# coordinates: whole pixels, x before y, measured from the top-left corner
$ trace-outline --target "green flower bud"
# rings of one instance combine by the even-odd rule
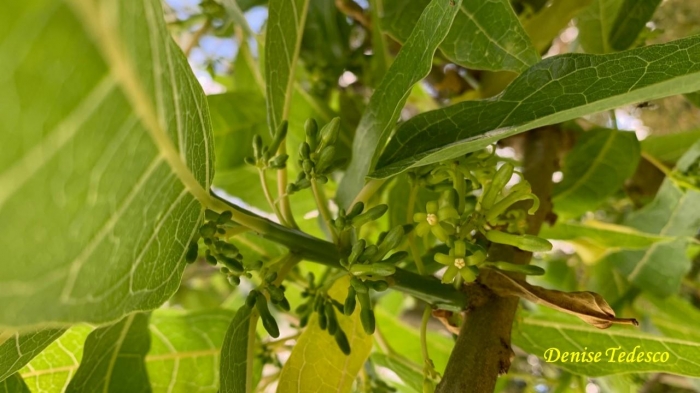
[[[376,323],[374,314],[371,307],[371,304],[368,293],[358,293],[357,295],[360,303],[361,309],[360,317],[364,331],[369,335],[373,334],[375,330],[375,325]]]
[[[249,165],[254,166],[258,165],[257,164],[256,160],[254,157],[248,156],[244,158],[244,162]]]
[[[541,252],[550,251],[552,248],[552,244],[548,241],[539,237],[530,235],[515,235],[495,230],[485,232],[485,237],[491,242],[513,246],[525,251],[536,252]]]
[[[206,209],[205,212],[205,220],[208,221],[217,221],[220,215],[214,211],[209,209]]]
[[[220,262],[226,267],[232,271],[238,273],[243,273],[244,269],[241,263],[237,260],[233,258],[224,257],[219,259],[219,263]]]
[[[332,303],[328,302],[325,305],[324,312],[328,321],[327,327],[328,331],[331,335],[335,334],[338,328],[338,323]]]
[[[218,225],[222,225],[226,224],[232,219],[233,213],[230,211],[223,211],[219,216],[217,220],[216,220]]]
[[[387,258],[381,261],[381,263],[389,264],[394,265],[399,262],[403,260],[409,255],[408,252],[404,251],[400,251],[393,254]]]
[[[340,121],[338,117],[335,117],[321,129],[321,141],[317,149],[317,151],[329,146],[333,145],[336,141],[339,133]]]
[[[383,276],[381,277],[389,276],[395,273],[396,268],[393,264],[379,263],[366,264],[368,265],[360,264],[356,264],[351,266],[349,271],[356,276],[370,275]]]
[[[207,238],[214,236],[216,233],[217,226],[214,223],[210,221],[200,227],[199,232],[199,233],[202,237]]]
[[[239,255],[239,251],[236,246],[230,243],[222,241],[216,241],[215,244],[217,252],[222,255],[228,258],[235,258]]]
[[[522,265],[505,262],[495,262],[486,264],[490,266],[493,266],[500,270],[513,272],[522,273],[526,275],[541,275],[545,274],[545,270],[538,266],[532,265]]]
[[[273,168],[280,169],[285,168],[289,156],[287,154],[283,154],[275,157],[269,161],[268,165]]]
[[[385,204],[381,204],[374,207],[361,214],[358,215],[352,218],[352,225],[357,228],[358,228],[367,223],[378,219],[385,214],[389,207]]]
[[[347,317],[348,316],[352,315],[355,309],[356,305],[356,292],[353,286],[348,287],[348,292],[345,300],[344,307],[344,313]]]
[[[266,287],[267,290],[270,295],[271,300],[279,302],[280,301],[285,298],[284,290],[279,287],[278,287],[270,285]]]
[[[305,159],[302,163],[302,168],[304,172],[308,174],[313,172],[314,166],[313,162],[309,159]]]
[[[189,244],[185,257],[185,259],[187,263],[191,263],[195,262],[198,256],[198,244],[195,240]]]
[[[285,120],[280,123],[280,124],[273,137],[273,139],[269,147],[269,151],[274,154],[278,150],[281,143],[287,135],[288,126],[288,122]]]
[[[254,307],[257,300],[258,291],[256,290],[252,290],[248,295],[244,304],[250,308]]]
[[[277,272],[271,272],[264,277],[264,281],[268,283],[270,283],[274,282],[277,278],[278,275]]]
[[[377,280],[379,281],[368,281],[367,284],[374,290],[378,292],[382,292],[388,289],[389,285],[386,281],[382,280]]]
[[[343,329],[337,329],[337,330],[334,335],[334,338],[341,351],[347,356],[351,353],[351,349],[347,338],[345,334],[342,330]]]
[[[262,294],[258,292],[257,297],[255,304],[263,324],[263,326],[270,336],[274,338],[279,338],[279,329],[276,321],[269,311],[267,303],[267,299]]]
[[[352,247],[351,253],[348,259],[349,264],[353,264],[357,262],[357,261],[360,256],[364,252],[366,243],[364,239],[359,239]]]
[[[311,148],[311,149],[315,151],[317,145],[318,139],[318,126],[316,122],[312,117],[306,120],[304,125],[306,137],[306,142]]]
[[[218,262],[216,257],[210,254],[209,254],[205,256],[205,258],[206,262],[213,266],[216,266]]]
[[[354,204],[351,209],[347,215],[348,218],[351,219],[360,214],[361,214],[364,209],[364,203],[360,201]]]
[[[317,173],[325,173],[326,169],[330,167],[333,161],[335,154],[335,150],[336,150],[334,146],[327,146],[320,152],[318,160],[317,159],[315,168]]]
[[[275,304],[282,310],[288,312],[290,311],[291,307],[287,299],[285,298],[283,298]]]
[[[402,240],[404,235],[404,231],[403,227],[399,225],[391,229],[387,235],[383,239],[379,246],[379,253],[383,256],[388,252],[396,247],[400,244]]]
[[[361,293],[368,293],[369,290],[366,284],[356,277],[352,277],[350,283],[358,295]]]
[[[497,197],[501,192],[512,176],[514,169],[513,165],[509,163],[504,163],[498,170],[494,176],[492,181],[483,195],[481,203],[482,209],[487,210],[491,209],[496,200]]]
[[[303,315],[307,313],[309,310],[309,305],[308,303],[304,303],[300,305],[295,309],[295,313],[299,315]]]
[[[309,144],[305,143],[307,142],[303,142],[300,144],[299,155],[301,160],[309,159],[311,150]]]
[[[238,286],[240,283],[240,277],[236,275],[230,275],[226,277],[228,281],[232,286]]]
[[[319,326],[322,330],[326,330],[328,326],[328,320],[326,315],[323,309],[316,314],[318,314],[318,318]]]

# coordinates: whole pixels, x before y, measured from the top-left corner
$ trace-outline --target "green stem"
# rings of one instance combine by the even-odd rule
[[[368,201],[381,186],[385,183],[387,179],[373,179],[366,183],[365,185],[358,194],[353,201],[347,208],[349,208],[355,204],[359,202],[363,202],[366,206]]]
[[[432,361],[429,356],[427,342],[427,325],[431,315],[431,307],[428,305],[426,305],[423,312],[420,329],[421,352],[424,363],[424,367],[432,367]],[[425,377],[425,371],[424,374]]]
[[[258,168],[260,182],[263,190],[264,195],[267,201],[273,212],[277,217],[282,224],[286,226],[286,222],[274,201],[270,192],[265,175],[264,170],[260,168]]]
[[[319,189],[318,185],[315,179],[312,179],[311,184],[312,191],[314,196],[318,210],[321,215],[334,242],[337,243],[338,241],[338,236],[332,223],[332,219],[330,213],[328,209],[328,205],[323,188]]]
[[[287,168],[281,168],[277,172],[278,197],[280,205],[280,212],[287,226],[298,230],[298,226],[294,218],[289,200],[289,197],[286,192],[286,188],[288,183],[287,172]],[[278,155],[286,154],[286,139],[282,141],[278,150]]]
[[[319,263],[337,269],[342,269],[339,263],[340,257],[337,246],[332,243],[316,238],[298,230],[286,227],[259,216],[214,195],[215,199],[223,205],[234,214],[234,220],[240,224],[246,226],[263,238],[285,246],[293,253],[307,261]],[[442,284],[438,279],[430,276],[423,276],[397,267],[395,274],[388,278],[391,288],[418,298],[438,308],[454,311],[464,310],[468,304],[467,295],[447,285]]]
[[[425,275],[425,268],[422,261],[417,245],[415,243],[415,235],[412,230],[408,235],[408,241],[410,250],[416,266],[417,270],[420,275]],[[417,197],[418,189],[417,185],[412,185],[412,187],[409,196],[407,211],[407,215],[406,222],[409,223],[413,221],[413,218],[415,203]]]

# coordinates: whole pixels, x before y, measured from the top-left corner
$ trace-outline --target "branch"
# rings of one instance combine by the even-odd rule
[[[285,227],[257,215],[231,203],[213,194],[216,199],[227,205],[228,209],[233,210],[235,220],[254,231],[259,236],[284,246],[307,261],[319,263],[334,268],[343,269],[339,263],[340,256],[337,248],[334,244],[317,238],[295,229]],[[468,292],[462,292],[449,285],[442,284],[439,280],[431,276],[423,276],[397,267],[395,274],[388,278],[390,288],[411,295],[428,303],[438,308],[454,311],[461,311],[470,307],[472,301],[478,300],[482,288],[472,289]],[[245,219],[236,220],[237,217]]]
[[[438,393],[478,393],[493,392],[498,376],[508,371],[513,353],[510,345],[512,324],[518,304],[518,298],[504,298],[491,294],[483,305],[468,311],[446,368],[443,378],[436,391]],[[551,209],[551,197],[553,185],[551,179],[556,167],[556,157],[559,138],[558,129],[551,127],[531,131],[526,134],[524,150],[524,177],[530,182],[533,191],[541,201],[540,209],[536,213],[528,218],[528,234],[537,234]],[[529,264],[532,254],[508,246],[494,245],[489,251],[490,258],[522,264]]]

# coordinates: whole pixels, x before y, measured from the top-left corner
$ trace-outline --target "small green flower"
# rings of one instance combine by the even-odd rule
[[[451,283],[459,272],[465,282],[471,282],[476,279],[478,272],[476,265],[480,264],[485,260],[485,255],[482,251],[478,250],[473,253],[469,256],[466,256],[467,246],[463,240],[458,240],[454,242],[454,247],[450,249],[449,255],[441,253],[436,253],[434,257],[435,261],[444,265],[448,266],[447,271],[443,274],[442,283]]]
[[[445,225],[444,221],[459,217],[456,209],[450,206],[445,206],[438,209],[438,203],[435,201],[431,201],[426,204],[426,213],[418,213],[414,214],[413,218],[416,223],[418,223],[415,229],[417,235],[421,237],[425,236],[429,231],[441,241],[446,243],[448,240],[448,235],[452,234],[453,230],[451,226]]]

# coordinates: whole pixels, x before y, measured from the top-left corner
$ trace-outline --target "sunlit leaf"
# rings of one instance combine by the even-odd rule
[[[578,17],[579,40],[582,46],[587,53],[599,54],[610,53],[612,49],[609,42],[609,36],[617,14],[622,4],[623,0],[593,0],[590,6],[583,10]]]
[[[190,393],[195,385],[198,391],[216,393],[219,385],[219,357],[226,330],[233,315],[232,311],[224,310],[203,311],[187,313],[169,310],[158,310],[153,313],[149,325],[151,337],[151,348],[145,360],[153,391],[158,392],[175,392]]]
[[[85,325],[77,325],[70,328],[59,338],[53,342],[19,372],[32,392],[64,392],[70,380],[77,370],[83,355],[83,346],[87,337],[93,329]]]
[[[319,327],[316,313],[311,317],[305,330],[299,338],[281,372],[278,388],[280,392],[294,391],[300,393],[322,391],[331,391],[341,393],[349,392],[354,380],[368,357],[372,346],[372,337],[367,335],[364,331],[359,317],[360,311],[358,307],[352,316],[337,315],[339,326],[345,333],[351,349],[350,355],[343,354],[336,343],[334,337]],[[330,296],[340,302],[344,302],[349,284],[349,280],[344,278],[335,282],[328,292]]]
[[[206,201],[213,170],[212,140],[204,95],[180,49],[176,47],[165,28],[160,1],[104,1],[74,0],[63,2],[43,0],[35,2],[9,2],[0,15],[0,39],[3,43],[0,66],[5,76],[0,82],[0,144],[5,149],[0,160],[0,222],[13,231],[3,231],[0,242],[4,257],[0,265],[0,325],[18,326],[52,322],[68,325],[80,321],[106,324],[135,310],[153,309],[170,297],[179,284],[187,245],[195,233],[202,209],[193,195]]]
[[[642,151],[663,162],[676,162],[696,141],[700,140],[700,130],[693,130],[678,133],[666,134],[655,136],[651,136],[640,142]]]
[[[549,239],[574,241],[581,240],[587,240],[601,247],[613,249],[619,248],[624,249],[642,249],[648,247],[657,242],[671,240],[672,238],[641,232],[626,226],[605,223],[592,220],[588,220],[583,223],[567,222],[561,222],[552,227],[546,225],[542,227],[539,236]]]

